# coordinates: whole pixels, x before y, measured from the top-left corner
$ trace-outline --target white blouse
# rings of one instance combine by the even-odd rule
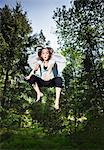
[[[58,70],[56,61],[54,59],[50,59],[48,62],[49,67],[51,65],[53,65],[52,71],[51,71],[50,75],[50,79],[54,79],[52,78],[59,76],[58,74]],[[37,60],[37,65],[38,63],[40,67],[40,71],[39,69],[38,72],[35,74],[37,75],[41,78],[43,79],[43,78],[47,72],[48,70],[47,69],[48,67],[45,67],[43,62],[40,60],[38,62]]]

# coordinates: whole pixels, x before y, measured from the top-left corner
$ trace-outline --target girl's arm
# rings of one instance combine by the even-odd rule
[[[32,70],[28,76],[24,78],[28,80],[29,78],[30,80],[30,78],[34,73],[36,71],[39,69],[39,64],[35,64],[34,68]]]

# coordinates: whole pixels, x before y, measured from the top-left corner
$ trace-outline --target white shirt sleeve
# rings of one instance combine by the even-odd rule
[[[39,59],[36,63],[36,64],[41,65],[42,63],[41,59],[40,61]]]
[[[49,61],[49,65],[53,65],[57,62],[53,59],[50,59]]]

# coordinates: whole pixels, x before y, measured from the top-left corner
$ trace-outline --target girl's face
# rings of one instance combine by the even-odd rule
[[[49,58],[49,54],[50,56],[49,51],[48,49],[43,49],[41,53],[41,58],[42,56],[43,60],[47,61]]]

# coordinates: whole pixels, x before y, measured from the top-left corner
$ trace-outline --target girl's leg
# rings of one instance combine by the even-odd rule
[[[60,87],[56,87],[56,94],[55,105],[55,109],[58,110],[59,109],[59,105],[61,92],[61,88]]]
[[[37,94],[37,97],[36,102],[38,102],[43,95],[43,94],[40,90],[38,85],[35,81],[35,84],[32,84],[33,87]]]
[[[56,88],[56,93],[55,106],[54,106],[57,111],[59,108],[60,97],[61,93],[62,85],[62,78],[61,77],[57,77],[53,79],[53,82]]]

